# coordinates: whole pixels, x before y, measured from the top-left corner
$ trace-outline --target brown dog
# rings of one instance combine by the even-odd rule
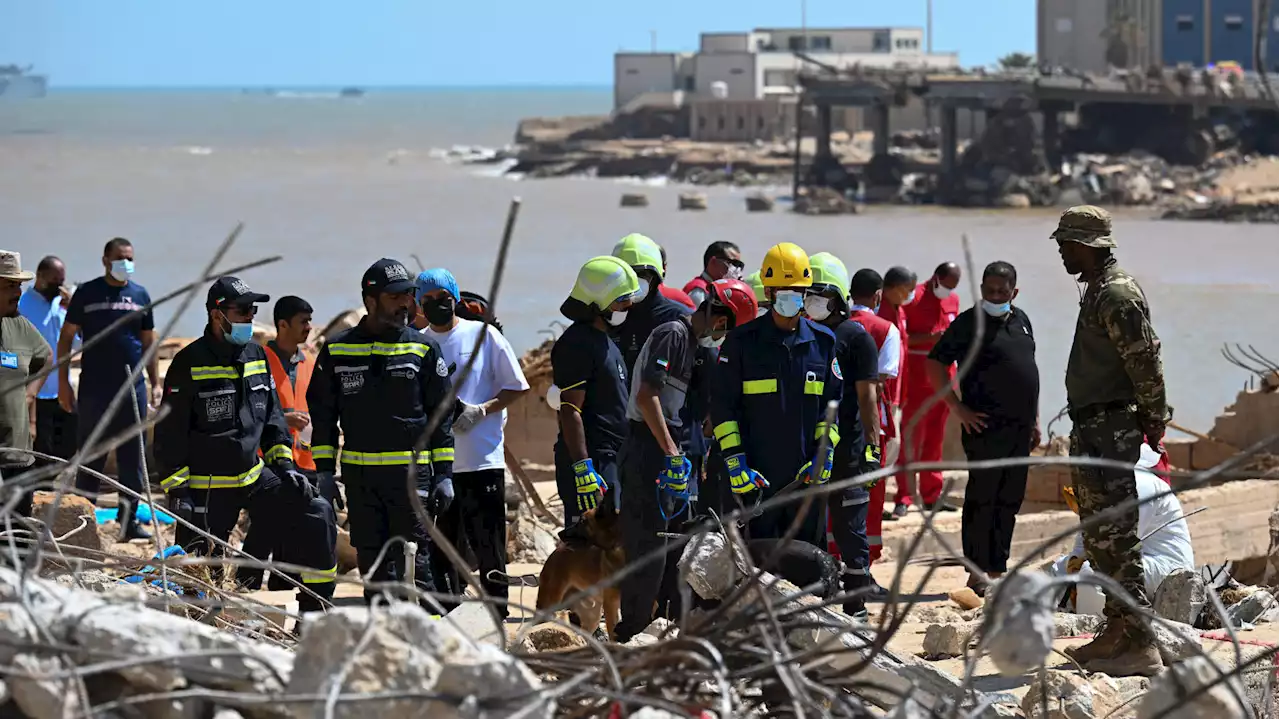
[[[577,523],[560,533],[561,542],[545,563],[539,578],[539,588],[536,607],[540,611],[555,606],[571,593],[588,588],[622,568],[627,562],[622,548],[617,515],[611,503],[606,501],[596,508],[585,512]],[[613,637],[614,628],[620,617],[620,594],[617,586],[604,590],[603,599],[598,595],[588,597],[578,603],[574,609],[586,631],[593,632],[597,629],[603,612],[609,638]]]

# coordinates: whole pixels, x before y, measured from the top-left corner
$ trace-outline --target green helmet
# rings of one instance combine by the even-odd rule
[[[588,260],[579,271],[570,297],[603,311],[619,300],[632,299],[639,289],[639,280],[634,270],[623,260],[613,256],[600,256]]]
[[[647,269],[653,271],[661,280],[664,275],[661,249],[653,240],[643,234],[633,233],[621,239],[614,247],[611,254],[615,257],[623,260],[636,271]]]
[[[1112,232],[1112,218],[1108,211],[1100,207],[1088,205],[1070,207],[1062,214],[1057,229],[1051,234],[1051,238],[1060,241],[1072,241],[1092,247],[1108,249],[1116,247]]]
[[[768,302],[765,294],[760,272],[756,271],[743,279],[753,290],[758,304]]]
[[[830,253],[823,252],[814,255],[809,258],[813,276],[813,283],[810,290],[819,292],[834,291],[838,299],[848,307],[848,290],[850,283],[850,277],[846,267],[840,259]]]

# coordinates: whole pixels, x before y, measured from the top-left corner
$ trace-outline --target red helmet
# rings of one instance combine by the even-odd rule
[[[719,305],[729,308],[735,320],[734,327],[739,327],[756,318],[758,306],[753,289],[740,279],[717,279],[708,286],[711,293],[708,299]]]

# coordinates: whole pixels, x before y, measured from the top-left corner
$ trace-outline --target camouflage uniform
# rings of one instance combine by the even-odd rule
[[[1160,437],[1171,416],[1167,401],[1158,339],[1151,325],[1147,299],[1135,279],[1118,267],[1114,258],[1108,258],[1098,270],[1088,275],[1066,373],[1066,387],[1072,423],[1070,454],[1121,461],[1130,469],[1072,467],[1072,477],[1082,522],[1101,510],[1138,498],[1133,466],[1138,461],[1144,436]],[[1151,608],[1145,593],[1137,507],[1121,516],[1083,532],[1087,558],[1095,570],[1113,577],[1141,607]],[[1074,241],[1095,248],[1115,248],[1109,212],[1097,207],[1080,206],[1067,209],[1052,237],[1060,241]],[[1109,597],[1104,611],[1107,619],[1122,622],[1127,636],[1135,640],[1147,640],[1150,634],[1136,617],[1129,616],[1120,603]]]

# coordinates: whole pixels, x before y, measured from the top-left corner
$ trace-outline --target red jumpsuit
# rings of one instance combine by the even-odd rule
[[[870,489],[870,504],[866,521],[866,529],[869,547],[870,561],[875,562],[880,558],[882,545],[883,505],[885,497],[885,481],[881,480]],[[886,382],[886,391],[880,397],[882,464],[890,459],[884,452],[885,441],[893,436],[894,431],[892,417],[897,408],[897,398],[891,395],[898,390],[898,377],[891,377]],[[882,349],[893,325],[889,321],[866,310],[856,310],[850,313],[850,319],[863,325],[875,340],[878,351]],[[900,353],[898,372],[901,373],[903,362]],[[888,389],[891,382],[893,387]]]
[[[893,304],[883,299],[877,310],[877,315],[898,327],[901,344],[897,377],[888,379],[885,383],[885,400],[889,413],[884,427],[885,433],[885,443],[882,447],[882,461],[887,462],[892,458],[887,448],[889,442],[897,439],[897,429],[894,425],[893,417],[901,409],[902,389],[907,373],[906,321],[903,306]],[[868,514],[868,531],[872,562],[878,560],[882,544],[880,531],[876,532],[876,541],[871,541],[871,528],[881,529],[883,518],[883,507],[886,496],[886,482],[881,482],[872,488],[870,496],[870,508]],[[892,459],[897,462],[905,461],[903,455]],[[897,481],[900,487],[903,480],[898,476]]]
[[[925,368],[928,354],[937,340],[906,341],[907,334],[931,334],[944,332],[959,313],[959,298],[954,292],[945,299],[938,299],[927,284],[922,283],[915,289],[915,301],[905,308],[907,332],[904,336],[906,363],[906,378],[902,385],[902,430],[906,435],[906,429],[922,406],[935,392]],[[949,415],[949,407],[941,399],[932,406],[904,440],[902,451],[904,460],[910,462],[941,462],[946,425]],[[939,498],[943,485],[942,472],[934,470],[918,472],[919,487],[922,499],[927,504],[934,504]],[[897,503],[911,505],[913,478],[900,478]],[[954,377],[954,366],[948,369],[949,377]]]

